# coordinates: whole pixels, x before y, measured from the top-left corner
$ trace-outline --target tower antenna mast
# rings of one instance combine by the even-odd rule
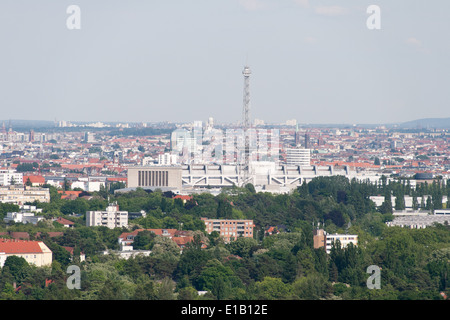
[[[250,148],[249,131],[251,126],[250,121],[250,79],[251,71],[247,64],[243,69],[244,83],[243,106],[243,118],[242,125],[244,133],[244,164],[242,170],[243,175],[242,184],[246,184],[249,177]]]

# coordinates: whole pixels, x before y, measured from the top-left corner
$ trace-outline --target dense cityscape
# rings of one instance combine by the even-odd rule
[[[214,142],[226,156],[226,139],[240,124],[215,124],[213,118],[191,123],[76,123],[57,121],[48,126],[19,123],[17,129],[12,126],[13,121],[3,121],[0,181],[0,227],[1,299],[160,299],[164,300],[349,299],[447,299],[448,283],[450,196],[450,134],[448,129],[345,125],[337,126],[302,126],[295,120],[269,125],[260,120],[254,121],[250,129],[263,134],[240,155],[237,151],[230,157],[204,157],[206,151]],[[367,281],[369,266],[378,266],[383,270],[379,290],[371,290]],[[74,265],[81,269],[81,285],[74,289],[67,268]],[[272,156],[261,155],[261,149]]]
[[[106,310],[146,315],[207,317],[254,316],[271,318],[306,314],[305,307],[323,317],[344,313],[360,316],[392,311],[377,304],[366,305],[361,314],[346,302],[410,300],[414,304],[397,308],[403,314],[419,309],[430,311],[450,300],[450,186],[449,43],[445,41],[450,27],[449,2],[430,3],[401,0],[374,3],[299,0],[153,1],[75,1],[71,4],[45,0],[0,2],[1,73],[0,78],[0,300],[13,315],[55,315],[49,300],[75,303],[62,311],[103,317]],[[102,304],[88,309],[87,300]],[[429,309],[421,301],[434,304]]]

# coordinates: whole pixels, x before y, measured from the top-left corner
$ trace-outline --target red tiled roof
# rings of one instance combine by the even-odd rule
[[[74,249],[73,247],[67,247],[63,246],[64,249],[68,251],[71,255],[73,255]]]
[[[57,222],[64,225],[74,225],[75,223],[71,221],[61,217],[57,217],[59,218],[55,221]]]
[[[161,235],[162,237],[163,233],[163,230],[166,230],[171,236],[175,235],[175,234],[177,230],[178,229],[146,229],[146,230],[154,232],[157,235]]]
[[[118,182],[116,181],[123,182],[127,182],[127,178],[125,177],[110,177],[106,179],[107,181]]]
[[[173,198],[176,199],[187,200],[187,201],[192,199],[192,196],[186,195],[177,195]]]
[[[23,183],[26,184],[28,180],[29,179],[31,183],[45,184],[45,178],[43,176],[33,175],[26,175],[24,176],[23,177]]]
[[[58,191],[59,194],[61,194],[61,199],[66,199],[68,198],[73,200],[74,199],[78,197],[83,192],[81,191]]]
[[[34,253],[42,253],[42,250],[40,246],[38,241],[15,240],[1,239],[0,240],[0,252],[4,252],[7,254],[11,254]]]
[[[184,246],[188,243],[193,241],[195,239],[191,236],[187,236],[185,237],[172,237],[172,239],[179,247]]]

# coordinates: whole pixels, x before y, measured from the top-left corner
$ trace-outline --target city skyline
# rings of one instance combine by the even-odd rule
[[[450,3],[428,4],[406,1],[376,1],[381,10],[381,30],[369,30],[366,25],[369,15],[366,11],[373,1],[326,1],[288,0],[280,2],[265,0],[246,0],[186,3],[181,2],[151,3],[108,1],[89,2],[81,0],[74,3],[64,2],[57,5],[49,1],[2,2],[0,6],[0,37],[6,45],[0,56],[4,64],[0,78],[2,118],[26,120],[63,120],[77,122],[190,122],[211,117],[225,123],[235,123],[242,120],[243,66],[248,64],[252,71],[250,83],[250,120],[262,119],[269,123],[283,123],[292,118],[303,124],[343,123],[370,124],[400,123],[423,118],[445,118],[450,116],[448,109],[450,95],[444,86],[449,80],[447,54],[450,48],[443,40],[450,25],[445,15]],[[71,3],[81,7],[81,30],[68,30],[66,9]]]

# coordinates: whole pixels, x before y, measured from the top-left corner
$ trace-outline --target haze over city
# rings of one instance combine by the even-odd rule
[[[447,40],[449,2],[376,1],[381,9],[381,30],[369,30],[366,25],[369,14],[365,11],[374,1],[243,0],[209,1],[84,1],[5,1],[0,3],[0,38],[4,44],[0,57],[3,62],[0,83],[2,90],[0,101],[3,119],[91,121],[206,121],[209,116],[224,122],[241,121],[243,80],[242,69],[247,63],[252,71],[250,82],[251,98],[251,119],[262,119],[269,123],[296,119],[300,123],[378,123],[401,122],[428,117],[449,117],[448,105],[450,98],[446,85],[449,79],[449,45]],[[67,6],[77,4],[81,10],[81,30],[69,30],[66,26]]]

